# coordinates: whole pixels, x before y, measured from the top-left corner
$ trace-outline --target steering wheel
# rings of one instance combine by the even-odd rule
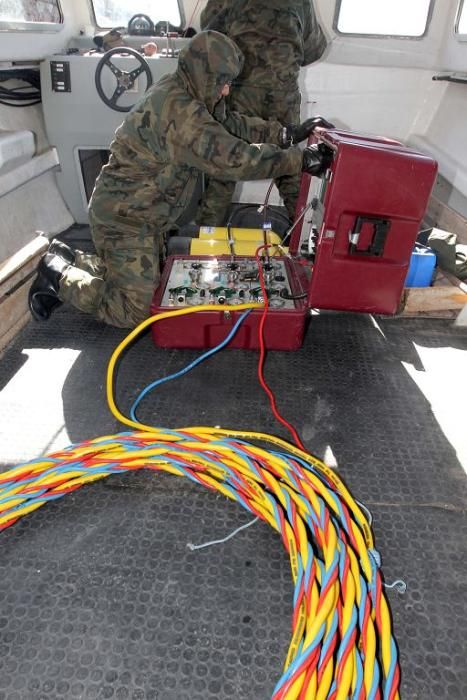
[[[154,24],[149,16],[145,14],[135,14],[129,21],[127,30],[129,35],[144,36],[154,36],[155,32],[155,28]]]
[[[133,87],[136,79],[143,73],[146,75],[146,85],[145,92],[152,85],[153,81],[152,74],[149,65],[142,55],[137,51],[128,47],[115,47],[106,52],[100,60],[96,68],[95,77],[95,83],[98,94],[104,103],[112,109],[122,112],[129,112],[134,105],[122,106],[117,104],[118,100],[125,92]],[[102,85],[101,75],[104,67],[108,67],[117,79],[117,86],[110,98],[105,94]],[[111,60],[114,55],[131,56],[138,60],[139,65],[133,70],[128,72],[120,69]]]

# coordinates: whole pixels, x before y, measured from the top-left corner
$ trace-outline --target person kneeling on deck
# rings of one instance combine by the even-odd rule
[[[300,126],[284,128],[280,123],[226,112],[223,97],[228,95],[230,82],[241,72],[243,59],[240,49],[227,37],[214,30],[197,34],[181,52],[176,73],[162,77],[135,106],[118,129],[110,148],[110,160],[103,168],[96,182],[89,206],[89,219],[96,255],[86,255],[57,241],[53,242],[39,263],[38,272],[29,292],[29,308],[35,320],[47,320],[54,309],[64,301],[108,324],[120,327],[133,327],[148,316],[152,295],[160,276],[160,258],[164,233],[174,225],[190,204],[202,171],[211,177],[242,180],[261,179],[298,174],[302,169],[311,172],[320,166],[312,149],[289,148],[290,130],[294,132],[293,143],[305,139],[317,124],[315,119]]]

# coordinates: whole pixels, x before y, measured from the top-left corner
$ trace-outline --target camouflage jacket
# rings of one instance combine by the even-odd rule
[[[315,14],[311,0],[209,0],[201,15],[201,27],[212,29],[224,33],[235,41],[244,54],[245,64],[240,80],[235,83],[277,88],[278,83],[296,84],[300,67],[312,63],[321,57],[327,45],[327,41]]]
[[[200,172],[219,179],[230,180],[262,179],[300,173],[302,156],[299,149],[280,149],[280,140],[281,124],[224,110],[222,124],[213,116],[223,85],[238,76],[242,65],[242,54],[233,41],[218,32],[208,31],[197,34],[181,52],[176,72],[159,80],[134,107],[117,130],[110,148],[110,158],[97,180],[90,204],[90,210],[93,220],[115,228],[150,219],[161,232],[175,223],[192,199]]]

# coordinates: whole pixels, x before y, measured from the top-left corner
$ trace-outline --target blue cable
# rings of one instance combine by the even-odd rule
[[[137,422],[136,411],[139,404],[148,393],[158,386],[164,383],[182,376],[205,360],[225,347],[232,339],[235,335],[238,329],[247,316],[251,313],[252,309],[248,309],[241,315],[226,338],[222,342],[199,357],[181,370],[168,376],[159,379],[153,382],[144,389],[141,392],[133,404],[130,410],[130,416],[133,421]]]

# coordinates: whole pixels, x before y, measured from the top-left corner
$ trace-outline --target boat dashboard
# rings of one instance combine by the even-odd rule
[[[156,36],[144,37],[151,44],[157,44],[158,50],[152,55],[146,55],[141,47],[141,35],[139,41],[132,37],[124,37],[125,47],[117,46],[104,53],[87,47],[83,41],[73,42],[66,52],[49,56],[42,61],[40,67],[43,111],[48,140],[57,150],[61,168],[58,178],[58,184],[74,218],[79,223],[85,223],[87,219],[87,206],[95,179],[107,156],[109,145],[116,129],[121,123],[125,115],[150,86],[166,74],[176,70],[178,51],[189,39],[168,37],[168,42],[164,37],[164,47],[160,47],[161,38]]]

